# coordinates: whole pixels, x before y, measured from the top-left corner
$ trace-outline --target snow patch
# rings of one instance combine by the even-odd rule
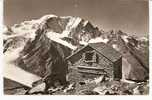
[[[25,21],[20,24],[16,24],[12,27],[12,31],[16,34],[10,37],[19,36],[24,36],[26,38],[31,38],[29,39],[34,40],[36,35],[35,33],[39,27],[38,23],[36,21],[32,20],[33,21]]]
[[[42,17],[38,20],[37,21],[41,23],[42,22],[47,20],[48,19],[55,17],[58,17],[55,15],[49,14],[51,15],[46,15]]]
[[[89,21],[85,21],[83,24],[84,28],[88,23]]]
[[[148,38],[144,37],[139,38],[140,41],[148,41]]]
[[[128,40],[128,36],[124,35],[125,36],[121,36],[123,40],[127,43],[130,42]]]
[[[87,42],[83,41],[79,41],[80,44],[83,45],[88,45],[90,43],[100,43],[101,42],[106,43],[110,40],[106,38],[104,40],[102,37],[98,37],[94,39],[91,39]]]
[[[128,76],[131,70],[131,65],[126,58],[123,57],[122,60],[122,66],[123,64],[122,69],[122,74],[123,72],[122,76],[122,80],[125,81],[126,80],[125,77]]]
[[[4,33],[8,31],[8,28],[4,25],[2,29],[2,33]]]
[[[122,82],[131,83],[129,84],[134,84],[136,82],[129,80],[127,80],[123,78],[124,79],[121,79]]]
[[[115,50],[119,51],[118,45],[114,44],[112,46]]]
[[[46,33],[46,36],[50,39],[54,41],[67,47],[73,50],[74,50],[78,47],[72,45],[72,44],[69,43],[61,39],[63,37],[59,34],[54,32],[50,32]]]
[[[89,43],[97,43],[102,42],[106,43],[110,40],[106,38],[104,39],[100,37],[97,37],[97,38],[89,40]]]
[[[100,83],[104,80],[104,76],[101,76],[97,78],[93,81],[97,84]]]
[[[73,29],[77,27],[81,21],[82,19],[78,17],[76,18],[70,18],[70,19],[65,29],[62,33],[63,36],[68,37],[68,36],[72,30]]]
[[[88,45],[88,43],[84,41],[79,41],[79,44],[84,45]]]

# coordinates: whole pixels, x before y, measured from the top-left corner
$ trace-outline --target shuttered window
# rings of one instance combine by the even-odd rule
[[[90,62],[96,62],[96,58],[97,60],[96,56],[96,52],[94,51],[88,51],[83,54],[84,61],[89,63]]]

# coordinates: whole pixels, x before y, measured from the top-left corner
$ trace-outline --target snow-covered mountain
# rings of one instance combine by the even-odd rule
[[[92,43],[103,42],[111,46],[118,51],[123,55],[123,63],[122,61],[123,67],[123,78],[138,81],[142,81],[148,78],[149,69],[148,62],[148,39],[144,38],[140,39],[129,35],[119,30],[120,31],[112,31],[114,30],[107,32],[101,31],[96,27],[95,27],[88,21],[78,17],[67,16],[65,17],[59,17],[55,15],[47,15],[37,19],[29,21],[25,21],[19,24],[16,24],[10,28],[6,28],[4,34],[3,33],[4,45],[4,54],[5,56],[8,52],[12,52],[18,48],[22,48],[19,53],[20,56],[14,61],[18,63],[18,66],[22,67],[23,69],[28,70],[37,74],[41,76],[45,76],[46,70],[47,67],[50,66],[49,63],[53,58],[51,57],[55,57],[55,59],[60,59],[61,61],[66,57],[71,54],[71,51],[75,50],[81,45],[87,45],[88,43]],[[55,55],[52,53],[56,52],[56,54]],[[40,72],[42,71],[43,73]]]

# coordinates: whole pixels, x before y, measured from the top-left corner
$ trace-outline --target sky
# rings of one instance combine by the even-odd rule
[[[82,18],[90,21],[93,25],[98,27],[99,29],[103,29],[104,31],[108,31],[113,29],[118,30],[120,29],[124,32],[136,35],[137,36],[146,36],[149,32],[149,21],[148,0],[4,0],[4,24],[8,26],[12,26],[13,24],[17,24],[22,22],[22,21],[40,18],[44,15],[49,14],[54,14],[58,16],[78,16]]]

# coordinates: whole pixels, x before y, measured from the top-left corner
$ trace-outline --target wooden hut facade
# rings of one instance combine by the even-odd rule
[[[117,80],[122,78],[122,58],[121,54],[114,49],[110,46],[104,43],[91,43],[79,49],[67,58],[67,59],[72,66],[73,67],[77,69],[79,73],[80,73],[86,76],[91,76],[89,75],[98,76],[103,75],[110,78],[114,79],[118,79]]]

